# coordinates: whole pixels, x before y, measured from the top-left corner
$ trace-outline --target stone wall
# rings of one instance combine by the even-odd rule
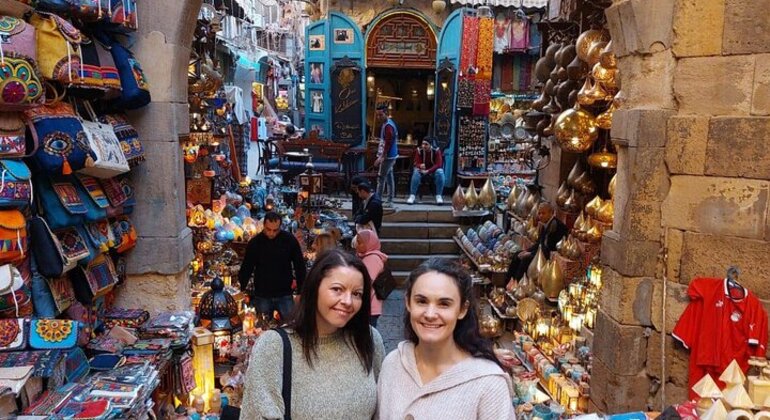
[[[365,1],[355,0],[329,0],[329,6],[330,10],[344,13],[357,23],[365,34],[365,26],[369,24],[373,19],[385,11],[394,8],[399,8],[399,6],[394,6],[392,0],[369,0]],[[449,15],[452,9],[449,5],[444,12],[437,14],[432,9],[432,0],[406,0],[402,8],[406,9],[411,8],[416,9],[425,14],[434,25],[441,27],[444,21]]]
[[[609,412],[654,408],[686,400],[688,352],[671,338],[671,331],[687,303],[686,286],[695,277],[724,277],[727,265],[738,264],[742,270],[741,282],[770,306],[770,224],[768,220],[770,181],[770,22],[755,15],[770,6],[767,0],[617,0],[605,11],[622,75],[622,89],[627,102],[614,116],[612,134],[619,156],[615,228],[604,235],[601,252],[607,279],[596,330],[592,400],[599,409]]]
[[[139,3],[139,30],[132,48],[150,83],[152,104],[130,114],[131,121],[139,132],[146,153],[146,161],[131,172],[136,191],[137,204],[132,218],[139,235],[136,248],[130,253],[128,264],[128,278],[117,294],[117,304],[129,307],[141,307],[154,312],[170,309],[186,309],[190,307],[190,297],[187,267],[193,256],[191,230],[186,226],[185,207],[185,186],[179,134],[189,132],[189,116],[187,102],[187,71],[193,34],[201,0],[144,0]]]

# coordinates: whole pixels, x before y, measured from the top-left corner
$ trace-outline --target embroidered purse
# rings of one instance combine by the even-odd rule
[[[51,292],[56,309],[59,313],[63,313],[65,311],[76,301],[71,281],[66,275],[58,278],[46,279]]]
[[[104,220],[92,223],[85,224],[85,229],[93,247],[99,253],[103,253],[108,252],[110,248],[114,247],[115,243],[115,237],[111,226],[108,220],[104,218]]]
[[[38,193],[38,210],[43,213],[51,229],[55,230],[101,220],[107,217],[106,207],[109,207],[109,203],[97,182],[85,181],[79,181],[74,177],[59,177],[55,179],[49,179],[44,176],[37,176],[35,180]]]
[[[39,106],[44,100],[44,90],[37,64],[37,50],[35,28],[24,21],[10,16],[0,16],[0,52],[2,52],[2,61],[0,61],[0,109],[7,111],[20,110],[25,108]]]
[[[76,266],[77,261],[89,256],[88,250],[78,232],[73,228],[66,228],[58,231],[60,235],[52,231],[43,217],[33,216],[28,223],[29,233],[32,239],[31,250],[36,262],[38,272],[46,277],[59,277]],[[68,241],[63,244],[62,239]]]
[[[32,198],[32,193],[31,172],[25,163],[20,160],[0,159],[0,207],[20,207],[30,205]]]
[[[37,12],[32,14],[29,21],[37,30],[37,42],[38,64],[43,77],[67,84],[72,82],[82,75],[81,71],[80,46],[82,39],[81,33],[68,21],[54,14],[42,12]]]
[[[102,31],[97,36],[102,43],[109,48],[119,74],[122,87],[121,96],[113,105],[119,109],[135,109],[140,108],[150,103],[151,99],[149,88],[149,84],[140,64],[134,57],[131,51]]]
[[[111,224],[112,230],[114,234],[116,252],[121,253],[127,252],[135,247],[137,238],[137,234],[135,229],[129,218],[126,216],[118,216]]]
[[[138,29],[138,20],[136,0],[112,0],[112,15],[110,20],[112,23],[121,25],[127,29],[135,31]]]
[[[87,99],[96,99],[102,97],[105,92],[99,55],[95,41],[85,37],[84,36],[81,45],[81,54],[82,59],[81,66],[81,70],[68,88],[68,94]]]
[[[118,139],[112,126],[108,124],[103,124],[99,122],[90,104],[86,101],[85,106],[91,116],[93,121],[82,121],[82,125],[88,139],[89,144],[94,157],[94,161],[87,161],[85,167],[78,172],[100,178],[108,178],[128,172],[130,167],[120,142]]]
[[[75,347],[79,328],[77,321],[56,319],[38,319],[31,321],[29,345],[34,349],[67,349]]]
[[[89,364],[88,359],[83,350],[79,347],[73,347],[72,350],[68,351],[65,363],[65,375],[69,383],[79,382],[89,371]]]
[[[124,154],[128,162],[131,167],[135,166],[145,160],[143,145],[139,139],[139,135],[135,128],[130,124],[125,114],[111,114],[100,117],[100,121],[111,124],[120,143]]]
[[[14,351],[23,350],[26,346],[26,334],[25,319],[21,318],[14,318],[12,319],[0,319],[0,351]]]
[[[104,315],[104,322],[107,327],[111,328],[116,326],[120,326],[126,328],[140,328],[149,318],[149,312],[141,309],[127,309],[114,307]]]
[[[114,286],[117,282],[117,277],[114,265],[110,257],[104,254],[99,254],[85,267],[79,267],[70,274],[74,291],[77,300],[84,305],[90,305],[95,299],[104,295],[111,291]]]
[[[20,158],[26,155],[25,125],[19,114],[15,112],[0,112],[0,159],[11,158]]]
[[[70,104],[60,102],[52,105],[48,105],[25,111],[24,115],[33,140],[39,146],[33,156],[35,165],[40,169],[51,174],[62,174],[67,175],[86,166],[87,159],[94,159],[80,119],[78,118]]]
[[[0,264],[3,264],[18,261],[24,258],[28,247],[28,242],[26,224],[26,220],[21,212],[15,209],[10,209],[6,210],[0,210]]]

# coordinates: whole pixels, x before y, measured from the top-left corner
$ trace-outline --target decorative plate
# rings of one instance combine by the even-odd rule
[[[515,127],[513,123],[504,123],[502,126],[502,134],[503,138],[510,139],[514,136]]]
[[[490,138],[497,138],[501,137],[501,128],[500,124],[496,123],[490,123],[489,128],[489,134]]]
[[[514,128],[513,134],[513,138],[519,141],[522,141],[528,139],[528,136],[526,131],[523,126],[519,126]]]
[[[539,304],[534,299],[530,298],[524,298],[518,302],[517,308],[517,312],[518,318],[524,322],[534,321],[539,313]]]

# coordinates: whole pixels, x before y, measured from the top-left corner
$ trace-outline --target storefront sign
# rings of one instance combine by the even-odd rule
[[[448,60],[444,60],[438,70],[437,75],[438,84],[436,86],[435,101],[435,137],[441,149],[448,147],[451,140],[451,131],[453,112],[453,100],[455,88],[455,74],[454,65]]]
[[[362,74],[360,66],[346,57],[335,63],[331,73],[332,89],[331,93],[332,115],[332,140],[336,142],[352,144],[360,143],[363,138],[362,90]]]

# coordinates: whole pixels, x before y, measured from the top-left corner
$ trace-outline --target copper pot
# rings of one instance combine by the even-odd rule
[[[587,64],[584,62],[576,55],[570,63],[566,66],[568,77],[572,80],[577,81],[585,77],[589,69]]]
[[[569,44],[564,47],[561,51],[560,60],[556,63],[558,64],[566,69],[572,62],[577,55],[576,52],[576,48],[574,44]]]
[[[546,57],[542,57],[537,60],[535,67],[535,76],[539,82],[544,83],[548,80],[550,73],[551,69],[548,65],[548,61]]]

